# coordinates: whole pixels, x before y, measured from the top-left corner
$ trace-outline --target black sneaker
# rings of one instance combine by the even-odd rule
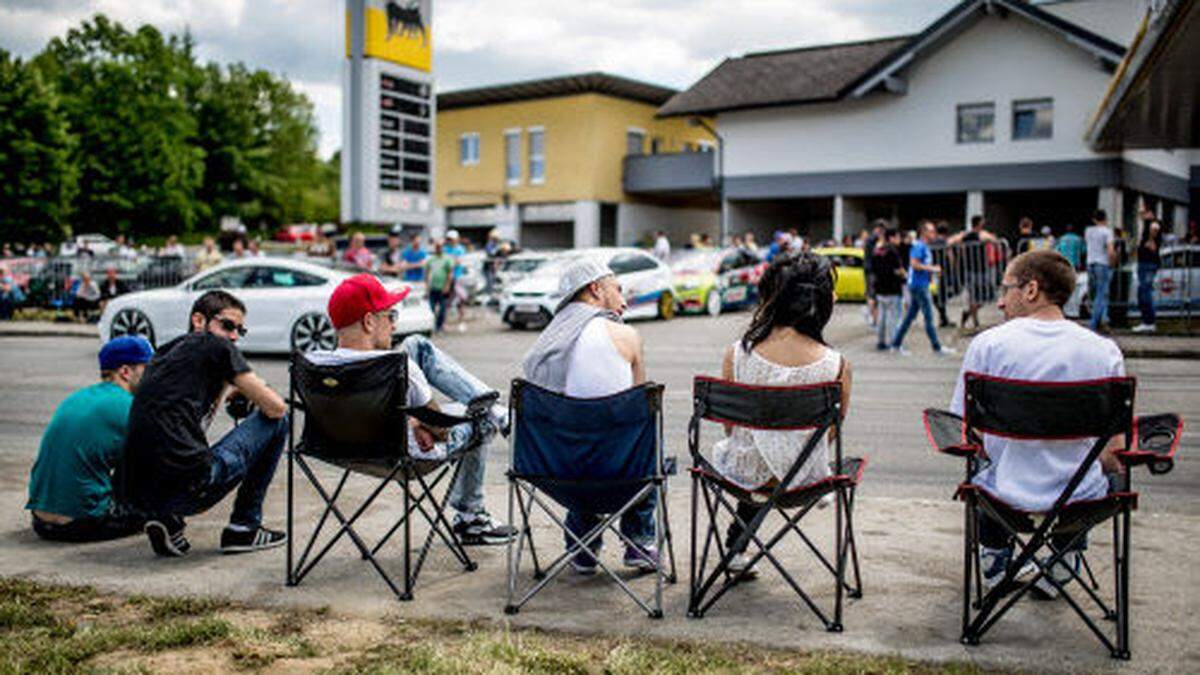
[[[161,519],[151,519],[146,522],[144,530],[156,555],[163,557],[184,557],[190,549],[190,543],[184,534],[185,525],[182,520],[175,518],[163,518]]]
[[[287,539],[286,533],[269,529],[261,526],[253,530],[234,529],[227,527],[222,532],[220,546],[222,553],[229,554],[251,552],[273,548],[283,545]]]
[[[500,523],[485,513],[479,513],[468,520],[459,515],[456,519],[452,529],[462,546],[497,545],[506,544],[516,537],[518,531],[514,527]]]

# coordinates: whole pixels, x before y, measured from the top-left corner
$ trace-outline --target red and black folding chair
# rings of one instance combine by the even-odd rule
[[[299,585],[344,535],[350,539],[364,560],[368,561],[399,600],[411,600],[415,583],[435,538],[441,539],[467,572],[477,568],[458,539],[445,515],[450,489],[458,475],[463,454],[477,450],[483,440],[483,413],[499,395],[493,395],[470,405],[464,417],[426,409],[405,409],[408,357],[400,351],[375,358],[338,365],[316,365],[299,353],[293,354],[290,365],[287,530],[287,586]],[[467,422],[473,426],[469,441],[445,458],[425,460],[412,457],[408,452],[407,418],[412,416],[434,427],[447,428]],[[298,558],[294,557],[294,474],[298,467],[326,506]],[[402,493],[400,516],[374,545],[368,544],[356,525],[389,485],[396,485]],[[348,516],[337,503],[352,473],[376,479],[372,490]],[[399,531],[401,535],[403,578],[399,586],[377,558],[379,551]],[[310,464],[315,459],[341,469],[339,480],[332,491],[320,481]],[[414,566],[411,558],[413,514],[419,514],[429,527]],[[313,551],[331,515],[340,525],[318,550]],[[303,432],[298,439],[295,433],[296,411],[304,412]]]
[[[692,527],[689,616],[700,619],[718,599],[744,579],[751,568],[765,558],[830,632],[842,632],[843,594],[859,599],[863,593],[852,519],[855,491],[867,462],[865,458],[843,458],[841,426],[841,384],[836,382],[799,386],[753,386],[698,375],[694,381],[694,411],[689,426],[689,449],[693,460]],[[811,430],[809,437],[783,479],[776,486],[751,491],[734,484],[700,453],[699,440],[702,421],[752,428],[778,430]],[[822,611],[771,550],[790,533],[796,534],[835,580],[835,601],[832,618]],[[835,514],[833,562],[824,555],[799,525],[801,519],[830,494],[834,495]],[[835,431],[834,458],[830,463],[832,475],[808,485],[788,487],[830,429]],[[722,542],[720,522],[727,513],[739,526],[741,533],[728,547]],[[768,538],[758,534],[771,511],[780,514],[784,523]],[[753,542],[755,549],[743,571],[730,572],[730,562]],[[747,522],[738,516],[737,504],[753,505],[756,514]],[[708,519],[704,537],[698,536],[701,498]],[[854,584],[846,582],[846,559],[851,562]],[[696,554],[702,538],[704,548]]]
[[[1051,584],[1115,658],[1129,659],[1129,580],[1131,516],[1139,495],[1131,489],[1131,468],[1143,464],[1154,474],[1170,471],[1183,422],[1174,414],[1135,418],[1133,413],[1136,383],[1132,377],[1066,382],[1032,382],[965,373],[964,416],[928,408],[923,415],[927,434],[936,451],[966,459],[965,479],[954,495],[965,503],[964,569],[961,642],[975,646],[1013,605],[1040,582]],[[1051,507],[1044,512],[1029,512],[1013,505],[973,482],[975,476],[988,462],[982,434],[1025,440],[1055,441],[1096,438],[1089,451]],[[1106,521],[1112,521],[1114,590],[1111,607],[1099,594],[1099,584],[1081,551],[1082,570],[1058,562],[1078,547],[1092,528]],[[985,593],[981,577],[979,519],[982,514],[999,524],[1015,542],[1017,554],[1010,562],[1002,580]],[[1101,498],[1071,501],[1071,497],[1112,439],[1123,437],[1123,448],[1115,453],[1125,466],[1107,495]],[[1076,580],[1099,610],[1101,618],[1115,623],[1111,639],[1083,606],[1065,590],[1068,582]],[[1037,567],[1032,579],[1018,584],[1016,574],[1032,561]],[[1065,583],[1049,573],[1056,565],[1071,574]]]

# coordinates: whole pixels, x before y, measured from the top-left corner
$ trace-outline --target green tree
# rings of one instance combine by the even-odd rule
[[[38,70],[0,50],[0,238],[9,241],[58,241],[63,237],[76,184],[75,168],[71,160],[72,138],[56,92],[46,82]]]
[[[75,230],[94,230],[106,233],[162,234],[186,232],[208,212],[195,198],[204,170],[202,150],[194,143],[197,128],[187,98],[197,74],[190,35],[165,37],[153,26],[143,26],[133,32],[99,14],[61,38],[54,38],[35,61],[63,94],[69,126],[79,139],[72,152],[79,170],[79,192],[75,204]]]

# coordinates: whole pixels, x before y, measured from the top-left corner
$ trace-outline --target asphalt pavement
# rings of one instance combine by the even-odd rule
[[[481,569],[465,575],[444,549],[435,549],[412,603],[397,603],[349,545],[343,545],[297,589],[283,586],[283,553],[275,551],[229,559],[216,554],[216,542],[229,502],[189,522],[194,554],[184,561],[156,561],[142,537],[86,546],[57,546],[40,542],[29,532],[23,508],[26,481],[42,429],[63,396],[95,380],[96,341],[65,337],[0,337],[0,512],[0,574],[88,584],[115,591],[166,594],[207,594],[265,604],[332,607],[335,611],[502,621],[546,628],[709,640],[736,640],[796,649],[850,649],[1022,669],[1200,671],[1200,651],[1193,638],[1200,625],[1200,581],[1191,562],[1200,559],[1200,466],[1188,459],[1200,449],[1200,434],[1187,428],[1174,472],[1163,477],[1138,476],[1142,502],[1133,522],[1133,663],[1114,663],[1063,603],[1023,603],[976,648],[957,644],[963,510],[950,496],[963,471],[959,462],[933,454],[925,439],[920,419],[923,408],[946,406],[961,359],[932,355],[922,332],[914,328],[908,340],[910,357],[878,353],[856,305],[840,306],[825,338],[852,362],[854,381],[845,437],[847,454],[870,456],[856,509],[866,596],[847,605],[844,634],[828,634],[769,569],[760,580],[734,590],[702,621],[685,618],[690,493],[686,473],[672,479],[670,505],[682,582],[666,592],[666,619],[652,622],[604,578],[567,578],[552,586],[515,617],[504,616],[504,549],[475,549]],[[666,450],[686,464],[685,429],[690,412],[691,377],[718,373],[723,350],[746,327],[748,313],[636,323],[645,340],[648,377],[666,385]],[[491,385],[505,392],[536,333],[507,331],[490,313],[477,309],[465,332],[450,332],[434,341]],[[1200,363],[1184,360],[1131,360],[1127,370],[1139,378],[1138,412],[1174,411],[1200,421]],[[496,516],[505,516],[507,448],[498,442],[488,450],[487,503]],[[832,586],[800,545],[784,548],[802,584],[811,584],[817,603],[832,601]],[[276,390],[286,390],[286,360],[275,357],[252,357],[251,363]],[[1093,539],[1091,557],[1104,584],[1111,564],[1111,535],[1102,526]],[[285,474],[281,469],[265,507],[268,525],[283,524]],[[299,522],[313,523],[321,511],[310,488],[299,493]],[[382,534],[398,507],[395,500],[381,505],[364,527]],[[828,511],[807,518],[819,546],[833,527]],[[534,534],[547,552],[559,548],[559,539],[544,520]],[[366,482],[351,481],[349,493],[362,496],[370,488]],[[397,547],[389,545],[384,564],[398,564]],[[615,562],[620,549],[610,543],[605,554]],[[213,430],[214,436],[230,428],[223,418]],[[717,430],[707,429],[703,444],[710,445]],[[956,345],[955,332],[943,332],[945,342]],[[644,578],[634,588],[650,589]]]

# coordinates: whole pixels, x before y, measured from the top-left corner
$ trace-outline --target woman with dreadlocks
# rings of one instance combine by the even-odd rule
[[[825,343],[823,331],[831,316],[836,297],[835,290],[836,272],[826,258],[808,253],[778,257],[765,272],[759,284],[760,303],[745,334],[726,350],[722,369],[722,379],[753,385],[790,386],[840,381],[842,388],[842,416],[848,408],[851,384],[850,363]],[[715,444],[712,455],[713,465],[729,480],[748,490],[776,487],[799,456],[811,432],[804,430],[766,430],[726,426],[726,436]],[[790,483],[788,488],[808,484],[829,476],[828,439],[821,439]],[[737,516],[746,523],[756,514],[756,506],[739,503]],[[742,550],[730,566],[730,572],[739,573],[749,561]],[[736,521],[728,532],[727,545],[731,546],[741,533]]]

